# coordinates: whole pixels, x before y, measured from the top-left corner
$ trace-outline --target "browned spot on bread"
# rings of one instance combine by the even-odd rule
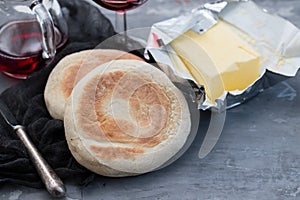
[[[138,148],[134,148],[116,147],[101,147],[93,145],[91,145],[90,148],[97,156],[104,160],[112,160],[121,159],[130,160],[134,160],[137,155],[139,154],[143,154],[144,152],[144,150]]]
[[[82,126],[83,132],[92,138],[98,141],[103,141],[121,143],[134,144],[148,147],[152,147],[159,144],[169,136],[165,133],[168,126],[171,105],[171,101],[162,88],[147,78],[140,75],[138,76],[134,74],[119,70],[114,72],[105,73],[89,81],[84,88],[84,94],[80,100],[80,113],[87,113],[80,115],[79,122]],[[115,106],[120,106],[120,109],[113,110]],[[98,77],[98,83],[95,82]]]
[[[78,71],[81,65],[80,63],[77,63],[70,66],[63,71],[63,77],[64,77],[61,81],[61,87],[64,97],[67,98],[69,97],[73,89],[75,84],[75,80],[74,77],[76,77]]]
[[[143,61],[143,59],[139,57],[132,54],[117,50],[109,50],[111,49],[99,50],[100,49],[93,51],[88,51],[91,53],[87,54],[82,53],[81,57],[82,56],[81,60],[68,66],[63,72],[63,78],[60,84],[61,84],[62,91],[65,98],[69,97],[74,87],[84,76],[97,67],[105,63],[109,62],[113,60],[130,59],[140,60]]]
[[[152,124],[157,124],[159,120],[166,119],[170,109],[170,105],[169,107],[170,102],[168,98],[161,90],[158,86],[158,85],[151,83],[147,83],[139,88],[134,92],[130,98],[131,112],[131,113],[139,123],[141,127],[145,127],[150,125],[153,121],[153,120],[157,122]],[[160,109],[165,109],[165,112],[159,112],[163,110]],[[166,122],[164,120],[164,127]],[[162,115],[158,116],[156,116],[160,114]]]

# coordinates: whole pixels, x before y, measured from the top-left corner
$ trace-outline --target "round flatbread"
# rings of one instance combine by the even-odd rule
[[[48,79],[45,90],[44,95],[46,105],[51,116],[56,119],[63,119],[64,114],[65,104],[72,91],[73,88],[77,83],[83,77],[88,73],[98,66],[102,64],[113,60],[122,59],[130,59],[143,60],[140,58],[132,54],[122,51],[118,50],[106,49],[95,49],[91,50],[86,50],[76,53],[71,54],[63,58],[55,67],[51,73]]]
[[[74,88],[66,106],[64,121],[65,131],[67,142],[72,154],[79,163],[94,172],[106,176],[116,177],[134,175],[140,174],[152,171],[161,166],[178,152],[184,145],[190,132],[191,126],[191,122],[189,108],[184,96],[174,85],[162,71],[145,62],[134,60],[119,60],[106,63],[98,67],[83,78]]]

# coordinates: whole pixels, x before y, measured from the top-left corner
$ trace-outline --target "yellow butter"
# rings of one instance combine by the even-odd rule
[[[202,35],[192,30],[188,31],[173,41],[172,41],[171,46],[180,57],[188,70],[199,85],[203,85],[206,91],[208,98],[213,102],[225,92],[236,91],[242,91],[246,89],[256,81],[260,76],[260,68],[261,64],[260,59],[260,55],[253,48],[249,46],[245,40],[240,37],[230,24],[220,20],[217,24]]]

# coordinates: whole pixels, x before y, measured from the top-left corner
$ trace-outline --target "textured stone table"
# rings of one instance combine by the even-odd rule
[[[136,177],[117,179],[98,177],[87,187],[82,188],[72,183],[67,183],[68,199],[83,199],[87,200],[100,199],[118,199],[122,200],[141,199],[204,199],[229,200],[256,199],[265,200],[300,199],[300,94],[300,73],[296,78],[292,78],[269,89],[247,103],[228,111],[225,126],[221,136],[216,146],[208,156],[201,160],[197,156],[205,130],[208,113],[201,112],[201,120],[198,135],[191,147],[180,159],[171,165],[159,171]],[[159,20],[178,15],[181,10],[175,0],[150,0],[146,5],[128,13],[129,24],[130,28],[149,26]],[[255,0],[259,5],[289,20],[300,28],[300,0]],[[14,200],[19,199],[51,199],[45,191],[19,186],[6,185],[0,187],[0,199]],[[13,82],[4,77],[0,77],[2,89]],[[199,1],[191,0],[186,9],[191,7]],[[103,10],[113,20],[113,12]]]

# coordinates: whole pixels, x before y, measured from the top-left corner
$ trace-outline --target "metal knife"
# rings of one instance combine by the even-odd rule
[[[51,196],[56,197],[61,197],[65,196],[66,190],[64,184],[55,172],[49,165],[31,141],[30,139],[25,131],[25,127],[19,124],[7,106],[5,102],[4,103],[2,99],[0,99],[0,115],[4,120],[10,129],[17,134],[17,135],[23,143],[37,171]]]

